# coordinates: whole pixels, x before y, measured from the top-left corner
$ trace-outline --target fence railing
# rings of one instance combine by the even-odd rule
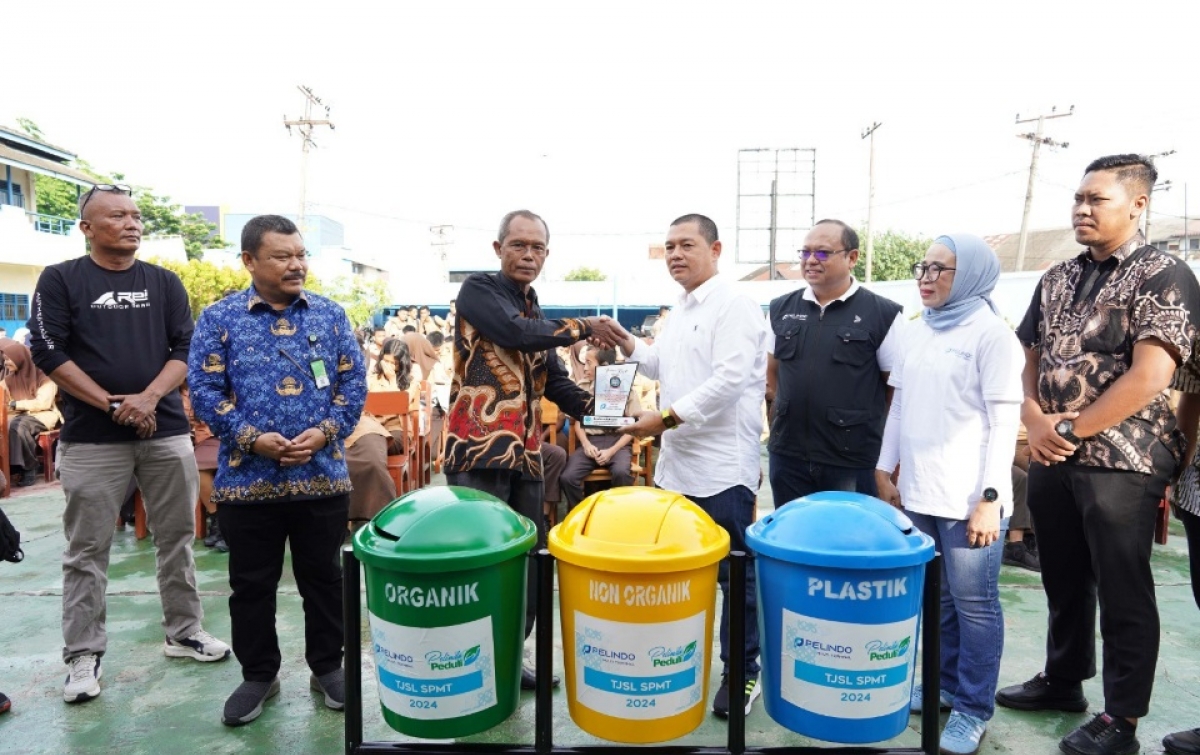
[[[27,215],[30,219],[34,227],[37,231],[59,235],[69,235],[71,229],[77,221],[75,219],[27,211]]]

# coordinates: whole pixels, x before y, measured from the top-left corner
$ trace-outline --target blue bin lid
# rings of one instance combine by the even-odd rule
[[[817,566],[868,569],[913,566],[931,561],[934,554],[934,540],[918,529],[903,512],[877,499],[857,493],[828,491],[803,497],[789,503],[748,527],[746,533],[747,544],[755,554],[793,563]]]

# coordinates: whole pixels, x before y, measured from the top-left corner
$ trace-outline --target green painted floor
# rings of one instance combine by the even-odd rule
[[[223,701],[241,679],[236,661],[211,664],[163,657],[151,541],[135,541],[132,531],[118,532],[113,548],[108,601],[109,650],[104,659],[103,695],[85,704],[68,706],[60,698],[65,669],[60,654],[62,492],[57,485],[40,484],[0,503],[24,536],[27,558],[22,564],[0,563],[0,689],[13,698],[13,710],[0,716],[0,754],[119,752],[125,754],[171,755],[187,753],[337,753],[343,751],[343,719],[309,691],[304,663],[302,613],[294,582],[286,571],[279,600],[278,623],[284,654],[281,695],[269,703],[260,720],[239,729],[225,728],[218,720]],[[1144,753],[1162,753],[1160,739],[1166,732],[1200,725],[1200,614],[1192,600],[1187,570],[1186,547],[1181,528],[1174,522],[1170,544],[1155,547],[1154,566],[1163,625],[1162,644],[1152,711],[1138,730]],[[1024,681],[1041,667],[1046,609],[1037,575],[1004,566],[1002,577],[1007,634],[1000,683]],[[1059,738],[1089,718],[1083,714],[1026,714],[1000,708],[990,725],[981,753],[1056,753]],[[205,628],[228,641],[226,557],[196,544],[197,577],[207,615]],[[820,745],[777,726],[757,704],[747,721],[748,746]],[[503,725],[467,741],[533,742],[533,695],[526,693],[516,714]],[[554,693],[554,736],[557,744],[598,744],[574,725],[567,712],[565,693],[561,688]],[[364,689],[366,739],[404,741],[383,723],[373,682]],[[726,724],[709,715],[699,729],[676,744],[722,745]],[[911,748],[919,745],[919,722],[916,716],[894,744]],[[1098,678],[1084,685],[1095,711],[1102,700]],[[555,625],[556,672],[562,675],[561,645]],[[373,680],[369,659],[363,657],[364,679]],[[769,490],[760,495],[761,512],[769,509]],[[720,673],[716,668],[711,685],[714,692]]]

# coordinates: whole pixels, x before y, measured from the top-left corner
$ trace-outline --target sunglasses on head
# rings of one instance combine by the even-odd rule
[[[133,191],[130,186],[122,184],[98,184],[89,190],[80,207],[79,212],[81,217],[86,206],[97,192],[115,192],[131,196]]]

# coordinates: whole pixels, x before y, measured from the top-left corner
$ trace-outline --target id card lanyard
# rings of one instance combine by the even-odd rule
[[[319,390],[331,386],[324,360],[316,355],[315,348],[318,337],[314,334],[309,334],[307,339],[310,346],[310,352],[311,360],[309,364],[310,370],[309,375]],[[300,362],[280,346],[279,353],[295,365],[302,372],[306,371]]]

